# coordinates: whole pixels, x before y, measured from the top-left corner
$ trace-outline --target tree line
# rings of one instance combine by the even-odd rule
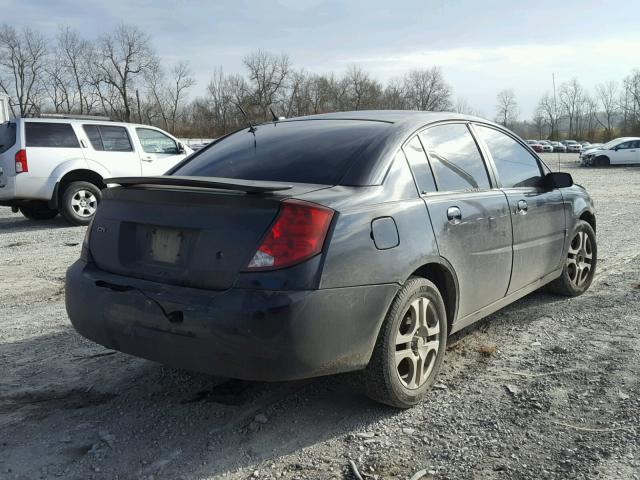
[[[523,136],[556,140],[563,138],[568,138],[593,141],[598,140],[607,141],[618,136],[640,135],[640,70],[636,69],[620,82],[609,81],[598,84],[591,92],[580,84],[577,78],[561,83],[556,92],[546,91],[539,100],[532,120],[518,121],[519,111],[515,93],[512,89],[505,89],[497,94],[496,121],[515,130]]]
[[[100,115],[114,119],[155,125],[181,136],[216,137],[246,125],[247,119],[256,123],[271,119],[273,115],[289,117],[335,111],[374,109],[401,109],[443,111],[477,114],[467,100],[453,95],[453,90],[438,66],[414,69],[383,84],[358,65],[350,65],[343,74],[317,74],[296,68],[288,55],[256,50],[243,57],[244,73],[225,73],[220,67],[214,71],[203,96],[189,98],[195,83],[191,65],[184,61],[164,66],[154,49],[149,35],[134,25],[122,25],[95,40],[83,38],[69,27],[62,27],[52,39],[28,27],[20,29],[3,24],[0,28],[0,90],[10,95],[10,107],[14,116],[34,116],[44,113]],[[640,71],[635,70],[621,84],[612,81],[599,85],[590,93],[575,79],[560,85],[558,95],[544,93],[532,121],[519,121],[518,103],[514,91],[507,88],[498,94],[494,119],[524,135],[545,138],[572,137],[590,139],[607,139],[619,134],[640,134]]]

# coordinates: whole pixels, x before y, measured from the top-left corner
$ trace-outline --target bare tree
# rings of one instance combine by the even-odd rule
[[[410,109],[430,111],[441,111],[448,110],[451,106],[451,88],[445,81],[440,67],[432,67],[432,68],[420,70],[413,70],[407,73],[403,79],[404,88],[406,96],[407,106]]]
[[[56,61],[64,70],[75,91],[72,95],[77,98],[78,112],[81,114],[89,113],[92,109],[96,101],[95,92],[91,87],[91,71],[94,54],[92,45],[89,41],[81,39],[78,34],[67,26],[60,29],[56,38]]]
[[[560,86],[559,95],[560,103],[564,114],[566,115],[569,123],[568,133],[571,138],[576,132],[577,134],[576,121],[580,113],[580,107],[582,100],[583,102],[584,91],[582,87],[575,77],[574,79],[564,83]]]
[[[72,112],[76,102],[76,97],[73,84],[66,71],[57,52],[56,55],[47,64],[43,71],[46,78],[43,82],[43,89],[53,106],[55,113],[66,112]]]
[[[247,69],[255,104],[258,108],[263,119],[270,117],[269,108],[274,102],[277,95],[285,86],[285,81],[287,80],[291,66],[289,57],[285,54],[276,55],[262,50],[256,50],[244,57],[243,63]]]
[[[613,138],[614,120],[619,111],[618,96],[619,94],[617,82],[613,81],[598,84],[595,89],[599,104],[602,108],[604,123],[598,116],[597,119],[598,123],[604,128],[604,139],[609,140]]]
[[[97,65],[101,82],[115,89],[119,95],[122,111],[122,118],[126,121],[131,121],[131,111],[132,95],[135,91],[135,87],[137,80],[151,69],[158,62],[151,47],[149,37],[136,26],[121,25],[112,33],[101,38],[99,42],[99,61]]]
[[[535,128],[537,138],[542,139],[544,138],[544,134],[547,124],[545,116],[540,112],[536,112],[533,118],[533,124]]]
[[[406,97],[407,97],[402,79],[391,79],[385,87],[383,94],[381,108],[386,109],[399,110],[406,109],[407,101]]]
[[[519,114],[519,110],[514,91],[510,89],[506,89],[499,92],[497,96],[497,104],[496,108],[497,112],[496,121],[500,123],[505,127],[509,127],[512,123],[516,121]]]
[[[370,75],[357,65],[352,65],[348,67],[344,79],[347,89],[349,101],[348,109],[359,110],[373,108],[378,104],[382,94],[382,86],[376,81],[372,79]]]
[[[249,87],[245,79],[240,75],[225,75],[222,69],[219,68],[214,71],[214,75],[207,87],[207,105],[210,113],[210,117],[214,124],[211,131],[214,131],[216,135],[224,134],[237,127],[240,123],[238,106],[242,106],[245,110],[251,102]]]
[[[41,105],[40,95],[42,91],[41,76],[46,65],[47,49],[47,41],[43,35],[27,27],[19,31],[8,25],[3,25],[0,29],[0,90],[8,94],[11,98],[10,105],[13,115],[27,116],[38,111]]]
[[[586,130],[586,136],[588,140],[594,140],[596,136],[596,132],[599,121],[598,118],[598,100],[591,96],[587,96],[585,101],[584,120],[584,126]]]
[[[558,140],[558,117],[556,101],[553,96],[546,92],[542,97],[539,102],[536,110],[536,114],[544,116],[546,122],[549,126],[550,130],[549,139]]]
[[[478,112],[472,107],[466,98],[462,97],[457,97],[455,103],[454,108],[455,112],[470,115],[479,116]]]
[[[183,61],[175,65],[171,72],[170,86],[168,89],[168,97],[170,101],[170,108],[169,113],[171,133],[176,131],[176,125],[182,114],[181,110],[184,106],[183,104],[186,100],[189,89],[195,85],[195,80],[192,76],[192,73],[188,62]]]

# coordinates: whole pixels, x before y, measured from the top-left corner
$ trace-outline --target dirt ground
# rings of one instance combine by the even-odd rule
[[[71,327],[65,314],[63,281],[66,268],[77,258],[85,228],[70,228],[60,219],[36,223],[0,207],[0,479],[64,478],[69,479],[155,479],[264,478],[355,479],[348,462],[352,459],[364,479],[408,479],[424,468],[424,478],[451,479],[640,478],[640,222],[640,168],[585,169],[574,166],[574,155],[563,155],[564,168],[589,190],[597,203],[599,263],[594,284],[584,296],[569,299],[540,292],[529,296],[452,337],[441,376],[425,402],[409,411],[397,411],[372,403],[358,391],[350,375],[279,384],[225,381],[169,368],[112,351],[82,339]],[[546,157],[555,168],[557,154]]]

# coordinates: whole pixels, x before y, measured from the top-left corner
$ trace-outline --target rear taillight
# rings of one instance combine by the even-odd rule
[[[249,270],[264,270],[284,268],[300,262],[312,257],[321,252],[334,213],[331,209],[315,204],[297,200],[284,200],[281,205],[278,215],[266,234],[247,268]]]
[[[22,149],[15,153],[15,167],[16,173],[21,173],[28,172],[28,166],[26,150]]]

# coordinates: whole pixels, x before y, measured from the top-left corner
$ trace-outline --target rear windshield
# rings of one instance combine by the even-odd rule
[[[25,122],[25,139],[27,147],[69,148],[79,148],[79,143],[72,126],[66,123],[54,123],[32,122]]]
[[[382,122],[349,120],[311,120],[283,122],[256,126],[255,136],[248,129],[238,132],[195,154],[190,160],[172,173],[179,176],[199,176],[333,185],[337,185],[354,161],[371,142],[377,139],[390,124]]]
[[[14,145],[16,141],[16,124],[11,122],[6,122],[0,125],[0,154],[6,151]]]

